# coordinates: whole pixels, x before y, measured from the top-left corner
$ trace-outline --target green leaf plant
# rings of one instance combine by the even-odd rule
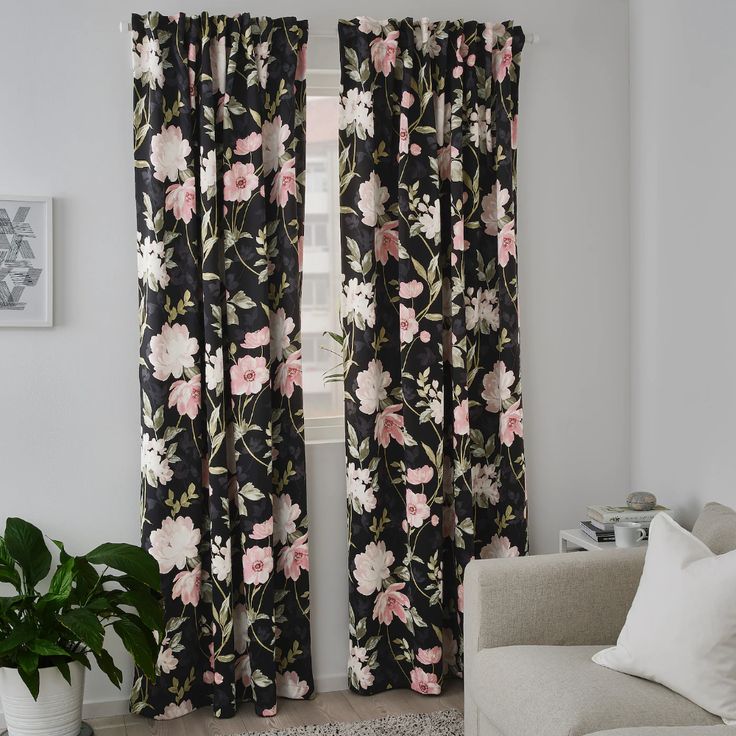
[[[51,572],[52,557],[41,530],[20,518],[7,518],[4,534],[0,539],[0,582],[15,588],[15,595],[0,595],[0,667],[16,668],[34,698],[39,698],[39,668],[56,667],[69,683],[70,679],[69,663],[77,661],[89,669],[92,657],[114,685],[121,686],[123,676],[105,647],[106,632],[110,627],[118,635],[140,670],[153,680],[158,649],[156,637],[164,631],[158,567],[154,559],[138,546],[122,543],[104,543],[83,556],[70,556],[61,542],[52,541],[59,553],[59,562],[44,594],[36,588]]]

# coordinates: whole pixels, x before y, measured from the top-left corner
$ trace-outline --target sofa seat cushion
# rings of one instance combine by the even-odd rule
[[[629,728],[600,731],[590,736],[736,736],[736,727],[722,726],[716,726],[664,727],[651,727]]]
[[[662,685],[601,667],[591,661],[592,655],[599,650],[600,646],[510,646],[481,650],[475,659],[468,683],[473,699],[480,710],[504,736],[582,736],[606,729],[646,726],[705,726],[722,724],[722,720]]]

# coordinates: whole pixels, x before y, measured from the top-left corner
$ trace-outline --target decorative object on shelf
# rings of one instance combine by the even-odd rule
[[[650,523],[657,514],[672,511],[667,507],[658,505],[651,509],[646,511],[639,511],[626,506],[591,505],[587,507],[587,512],[588,518],[596,524],[604,525],[600,528],[607,528],[605,525],[609,525],[624,521],[637,522],[644,524]]]
[[[8,518],[4,534],[0,539],[0,581],[11,585],[17,592],[16,596],[0,598],[0,695],[9,736],[30,736],[34,734],[52,734],[56,736],[76,736],[85,733],[81,721],[85,671],[91,667],[90,656],[118,688],[124,677],[105,646],[105,633],[109,627],[118,635],[140,669],[150,677],[154,676],[158,647],[154,633],[163,634],[162,608],[160,603],[158,567],[154,559],[139,547],[122,543],[104,543],[83,556],[70,556],[61,542],[53,540],[60,557],[45,594],[36,588],[51,572],[52,556],[39,529],[20,518]],[[105,566],[99,573],[95,565]]]
[[[657,502],[656,496],[654,494],[647,492],[632,492],[627,497],[626,501],[629,508],[638,511],[649,511],[655,509]]]
[[[0,196],[0,327],[47,327],[53,324],[52,225],[52,198]]]

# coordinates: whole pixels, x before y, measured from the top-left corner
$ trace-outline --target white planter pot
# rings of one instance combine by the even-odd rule
[[[81,726],[85,671],[84,667],[76,662],[70,662],[71,686],[55,667],[43,668],[39,671],[40,683],[38,701],[34,700],[15,668],[0,668],[0,695],[9,736],[78,736]]]

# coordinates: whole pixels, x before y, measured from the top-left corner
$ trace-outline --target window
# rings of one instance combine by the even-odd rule
[[[327,311],[332,307],[333,301],[331,294],[329,292],[331,286],[329,274],[316,273],[311,275],[309,279],[305,280],[302,298],[302,310],[308,309],[315,312],[321,310]]]
[[[341,382],[325,383],[324,376],[339,362],[338,347],[325,332],[340,332],[339,311],[341,287],[338,188],[338,82],[336,74],[330,85],[319,84],[318,93],[307,97],[307,129],[305,225],[303,268],[302,329],[304,407],[308,440],[342,440],[343,390]]]

